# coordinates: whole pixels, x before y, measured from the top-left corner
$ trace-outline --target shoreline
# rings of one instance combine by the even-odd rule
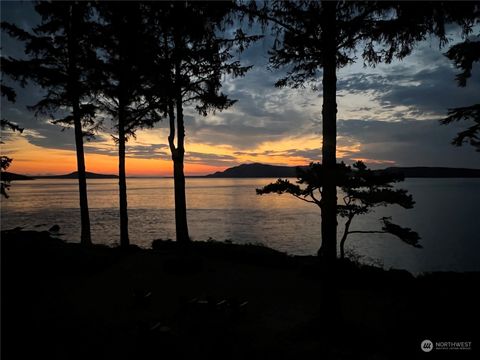
[[[448,267],[444,267],[430,268],[425,267],[420,269],[414,266],[406,267],[399,265],[395,265],[393,261],[388,262],[378,254],[373,254],[366,252],[361,253],[362,248],[358,249],[352,246],[347,248],[345,258],[359,266],[370,266],[385,271],[405,271],[416,277],[426,274],[437,273],[473,273],[480,272],[480,268],[476,267],[468,267],[461,269],[452,266]],[[292,261],[302,262],[302,258],[307,262],[315,261],[317,258],[315,248],[308,252],[298,252],[286,250],[279,247],[271,246],[257,240],[241,242],[238,238],[234,238],[210,237],[206,236],[200,237],[195,237],[192,237],[192,243],[197,244],[205,244],[230,245],[238,247],[245,246],[249,246],[268,249],[295,260]],[[54,238],[66,244],[75,245],[79,245],[79,239],[73,240],[69,237],[69,232],[64,233],[63,230],[64,225],[59,225],[60,229],[51,233],[47,230],[52,226],[44,223],[39,224],[19,226],[1,230],[2,233],[23,232],[42,233],[49,234]],[[93,242],[93,246],[105,247],[111,249],[119,248],[118,236],[112,236],[110,232],[106,237],[105,233],[100,233],[95,230],[95,238],[92,238]],[[152,242],[162,242],[166,243],[174,241],[168,236],[157,239],[147,239],[131,236],[130,241],[131,245],[142,250],[152,250]]]
[[[415,358],[421,354],[419,343],[427,336],[448,341],[475,341],[479,337],[471,331],[480,319],[478,307],[480,296],[473,287],[480,279],[480,272],[464,273],[430,273],[416,277],[404,270],[387,270],[345,261],[337,266],[333,281],[338,300],[335,305],[336,325],[329,336],[322,331],[327,277],[315,257],[292,257],[266,247],[209,242],[194,242],[189,249],[179,248],[175,242],[157,241],[150,250],[132,246],[126,250],[97,245],[88,248],[51,238],[48,232],[2,232],[2,353],[8,354],[44,356],[48,354],[51,359],[81,359],[97,357],[124,359],[139,359],[165,355],[177,358],[189,358],[200,355],[236,359],[250,358],[254,356],[303,359],[324,354],[326,358],[352,359],[361,356],[384,358]]]

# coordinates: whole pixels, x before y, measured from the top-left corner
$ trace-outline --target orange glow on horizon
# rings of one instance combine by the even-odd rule
[[[320,148],[322,139],[317,135],[313,134],[300,138],[286,138],[275,141],[266,142],[254,148],[238,152],[238,150],[229,145],[214,145],[191,143],[186,143],[185,172],[186,176],[199,176],[221,171],[233,166],[245,163],[260,163],[291,166],[307,165],[312,160],[298,155],[293,155],[292,149],[308,151]],[[41,147],[30,143],[26,138],[20,135],[14,135],[2,147],[3,152],[14,159],[8,171],[28,175],[51,175],[66,174],[77,170],[75,151]],[[129,157],[127,152],[126,166],[127,176],[173,176],[173,163],[163,154],[157,158]],[[104,174],[118,174],[118,158],[113,154],[104,154],[90,153],[88,143],[85,147],[86,157],[86,171]],[[360,144],[344,146],[339,146],[337,152],[338,159],[354,158],[354,154],[360,152]],[[222,156],[226,157],[225,165],[218,161],[214,164],[208,164],[208,158],[195,157],[196,153]],[[154,140],[154,134],[146,134],[137,138],[143,140],[132,144],[145,145],[158,143],[158,138]],[[114,144],[106,142],[97,142],[94,146],[108,150],[115,150]],[[380,164],[393,164],[393,161],[355,158],[369,163]],[[297,144],[303,145],[300,149]],[[320,158],[314,161],[321,161]],[[189,156],[189,151],[193,154]]]
[[[52,175],[65,174],[73,172],[77,170],[75,150],[66,150],[45,148],[31,144],[23,137],[17,136],[12,140],[7,142],[2,150],[14,159],[8,171],[21,174],[30,175]],[[159,159],[148,159],[127,157],[126,162],[127,172],[127,176],[172,176],[173,172],[173,166],[171,161]],[[86,146],[86,171],[105,174],[118,174],[118,161],[117,156],[96,154],[88,153],[88,149]],[[203,164],[191,164],[186,161],[185,166],[185,171],[186,175],[203,175],[223,170],[228,167],[214,166]]]

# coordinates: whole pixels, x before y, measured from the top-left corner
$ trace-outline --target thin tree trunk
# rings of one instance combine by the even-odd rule
[[[345,224],[344,232],[342,238],[340,242],[340,258],[343,260],[345,257],[345,252],[344,248],[347,237],[349,233],[350,224],[351,224],[353,217],[354,216],[349,216],[347,221]]]
[[[178,242],[182,243],[186,243],[190,241],[188,227],[186,211],[185,179],[184,174],[183,159],[174,160],[174,176],[175,198],[175,209],[176,231],[176,237]]]
[[[127,189],[126,182],[125,159],[125,149],[126,145],[125,132],[125,116],[122,102],[120,99],[120,106],[118,118],[119,149],[119,191],[120,213],[120,245],[123,247],[128,247],[129,245],[128,223],[127,202]]]
[[[321,221],[322,245],[320,253],[328,262],[335,261],[337,254],[337,249],[336,238],[337,228],[336,209],[337,203],[335,174],[336,162],[336,115],[337,111],[336,96],[336,2],[323,1],[324,11],[322,22],[324,43],[323,54],[323,106],[322,110],[323,128],[322,161],[324,172],[324,185],[322,190],[321,209]]]
[[[190,241],[188,230],[186,211],[185,180],[183,165],[184,156],[183,139],[180,143],[180,128],[183,133],[183,113],[181,109],[179,113],[179,107],[177,104],[177,118],[180,113],[182,116],[182,121],[178,121],[179,136],[178,137],[178,147],[175,147],[174,141],[175,137],[175,118],[173,102],[172,100],[169,105],[169,110],[170,132],[168,139],[172,157],[173,164],[174,182],[175,215],[176,233],[176,238],[179,243],[186,243]]]
[[[175,202],[176,240],[182,243],[186,243],[190,241],[187,218],[186,207],[186,193],[185,186],[184,163],[184,152],[185,154],[184,143],[185,133],[182,100],[180,92],[178,90],[176,98],[177,128],[177,144],[176,151],[172,153],[172,157],[174,168],[174,182]]]
[[[73,105],[74,126],[76,150],[79,191],[80,204],[81,222],[81,243],[84,245],[91,245],[91,238],[89,212],[87,190],[85,163],[82,126],[79,111],[78,103]]]
[[[69,82],[68,86],[71,99],[72,111],[74,126],[75,139],[77,163],[77,169],[79,189],[80,212],[81,218],[81,244],[86,245],[91,245],[91,240],[90,223],[89,214],[86,177],[84,148],[83,139],[83,133],[80,109],[80,101],[78,93],[79,80],[77,67],[76,40],[76,22],[78,19],[76,12],[76,4],[71,4],[70,11],[68,42],[68,68]]]
[[[175,50],[174,51],[174,67],[175,75],[174,98],[176,110],[177,136],[177,143],[176,148],[174,143],[175,133],[175,119],[173,105],[173,100],[170,101],[169,107],[170,127],[169,144],[171,151],[173,163],[174,186],[175,208],[176,240],[180,243],[186,244],[190,241],[187,218],[186,207],[185,174],[184,176],[184,155],[185,151],[184,144],[185,134],[183,110],[183,101],[181,85],[181,72],[180,55],[182,47],[179,34],[175,32],[174,37]]]

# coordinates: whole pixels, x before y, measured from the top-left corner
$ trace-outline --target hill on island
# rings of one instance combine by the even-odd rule
[[[224,171],[208,175],[205,177],[218,178],[245,178],[258,177],[262,178],[267,177],[296,177],[296,167],[284,166],[280,166],[256,163],[250,164],[241,164],[241,165],[229,168]]]
[[[261,177],[268,178],[270,177],[275,178],[296,177],[296,167],[288,166],[280,166],[256,163],[244,164],[226,169],[225,171],[215,173],[205,176],[212,178],[256,178]],[[480,169],[455,168],[441,167],[390,167],[379,171],[383,171],[391,173],[401,173],[407,178],[480,178]]]
[[[76,171],[71,173],[62,175],[39,176],[35,176],[34,178],[39,179],[78,179],[78,172]],[[86,172],[86,178],[91,179],[114,179],[118,178],[118,175],[110,174],[101,174],[90,172]]]

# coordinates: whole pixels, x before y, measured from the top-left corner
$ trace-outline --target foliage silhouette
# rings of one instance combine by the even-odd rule
[[[0,196],[7,198],[9,197],[7,192],[10,187],[10,181],[2,175],[8,168],[12,164],[13,159],[5,155],[0,155]],[[0,87],[1,96],[6,98],[10,102],[14,103],[16,99],[16,94],[13,88],[2,83],[1,82]],[[2,118],[0,121],[0,130],[9,129],[14,132],[17,131],[21,133],[23,132],[23,128],[21,128],[16,124],[6,119]],[[0,144],[3,144],[3,142],[0,137]],[[3,82],[3,76],[2,79]]]
[[[337,184],[343,191],[343,204],[337,204],[337,214],[346,219],[343,235],[340,241],[340,259],[345,258],[345,245],[348,235],[362,233],[387,233],[395,236],[404,242],[415,247],[421,247],[418,243],[419,235],[410,229],[392,223],[390,217],[382,217],[380,220],[383,225],[381,230],[350,230],[351,223],[355,216],[369,213],[377,206],[398,205],[407,209],[413,208],[414,203],[412,196],[402,189],[393,189],[393,184],[404,180],[402,175],[369,170],[363,162],[358,161],[351,167],[343,163],[337,164],[335,177]],[[262,188],[256,190],[259,195],[274,193],[281,194],[289,194],[303,201],[317,205],[323,211],[323,203],[321,199],[325,185],[325,170],[323,165],[319,163],[311,163],[308,168],[297,168],[298,184],[293,184],[289,180],[281,179]]]
[[[220,35],[234,8],[232,2],[169,2],[149,3],[152,27],[152,32],[158,37],[154,55],[154,65],[157,70],[157,82],[159,98],[157,105],[163,110],[166,104],[170,131],[168,139],[173,164],[175,204],[176,237],[179,242],[185,243],[190,240],[187,221],[184,166],[185,150],[185,132],[184,111],[186,107],[193,107],[200,115],[205,116],[209,113],[226,109],[234,104],[235,100],[231,99],[220,91],[223,76],[238,77],[244,75],[250,67],[241,65],[239,61],[233,60],[233,50],[241,51],[258,37],[245,35],[241,30],[237,30],[232,38],[224,38]]]
[[[7,192],[10,187],[10,181],[3,176],[1,174],[5,172],[12,163],[13,159],[9,157],[4,155],[0,155],[0,192],[0,196],[7,198],[9,197]],[[23,132],[23,128],[21,128],[17,125],[5,119],[1,119],[0,128],[2,130],[7,129],[7,128],[13,131],[17,131],[21,133]],[[2,96],[3,94],[3,84],[2,86]],[[0,143],[1,144],[4,142],[0,141]]]
[[[456,146],[460,146],[464,143],[468,142],[480,152],[480,104],[475,104],[470,106],[454,108],[448,110],[448,117],[441,120],[441,124],[448,124],[462,120],[473,122],[473,125],[462,131],[453,139],[452,144]],[[467,85],[467,81],[472,75],[471,71],[474,63],[480,62],[480,40],[474,41],[468,39],[463,42],[452,46],[445,55],[453,62],[456,68],[463,71],[455,76],[459,87],[464,87]],[[480,7],[476,12],[480,14]],[[480,37],[479,33],[476,38]]]
[[[0,155],[0,196],[3,196],[5,198],[9,198],[7,191],[9,190],[10,186],[10,181],[2,175],[8,168],[12,164],[13,159],[5,155]],[[5,97],[8,102],[14,103],[16,100],[16,94],[15,90],[11,87],[4,84],[3,75],[1,81],[0,88],[1,97]],[[12,122],[7,119],[2,118],[0,121],[0,130],[9,129],[14,132],[18,132],[22,133],[24,129],[20,127],[16,124]],[[3,56],[2,59],[2,76],[4,71],[3,66]],[[4,142],[0,140],[0,145]]]
[[[93,28],[90,20],[91,14],[91,9],[88,3],[76,2],[65,2],[53,3],[45,1],[41,1],[35,4],[35,9],[43,21],[29,32],[25,31],[13,24],[2,22],[2,28],[11,36],[25,43],[25,52],[27,59],[2,58],[2,66],[5,72],[24,86],[28,80],[47,90],[42,100],[29,108],[37,115],[46,115],[52,119],[52,123],[74,128],[80,201],[81,219],[81,243],[91,245],[90,221],[88,205],[83,137],[92,137],[100,125],[95,118],[96,109],[91,100],[94,90],[94,82],[90,70],[96,66],[96,52],[90,45],[89,37]]]
[[[16,98],[16,94],[14,89],[4,84],[1,84],[1,96],[7,98],[7,101],[11,102],[15,102]],[[2,118],[0,121],[0,130],[9,129],[14,132],[16,131],[22,133],[24,129],[20,127],[16,124],[6,119]],[[9,189],[10,185],[10,181],[2,176],[0,178],[0,196],[5,196],[3,197],[8,198],[7,190]],[[9,166],[12,163],[13,159],[9,157],[4,155],[0,155],[0,174],[6,171]],[[0,145],[4,142],[0,140]]]

